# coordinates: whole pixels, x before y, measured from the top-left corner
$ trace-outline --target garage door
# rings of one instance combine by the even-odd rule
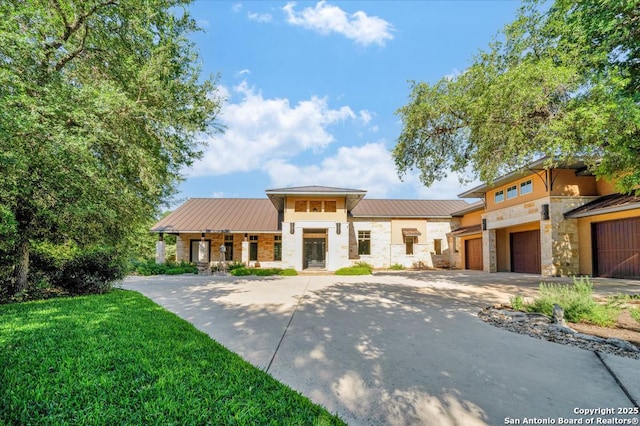
[[[594,274],[605,277],[635,277],[640,278],[640,217],[620,220],[596,223],[592,224],[592,231],[594,250]]]
[[[541,270],[540,230],[531,230],[533,231],[519,232],[510,234],[511,257],[511,272],[527,273],[540,274]]]
[[[472,270],[483,270],[482,242],[482,238],[474,238],[476,239],[465,240],[465,268]]]

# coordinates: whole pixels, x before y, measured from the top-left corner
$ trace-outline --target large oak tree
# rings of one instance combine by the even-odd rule
[[[199,156],[198,134],[220,130],[216,120],[221,102],[215,92],[215,78],[202,79],[196,50],[187,37],[198,28],[186,9],[187,0],[4,0],[0,4],[0,103],[0,217],[5,223],[0,227],[1,237],[10,242],[10,248],[0,247],[9,251],[13,278],[3,284],[18,292],[27,286],[30,250],[34,242],[71,242],[80,247],[99,243],[115,246],[155,212],[173,194],[182,169]]]
[[[452,78],[444,78],[435,83],[412,82],[409,103],[396,111],[404,124],[393,153],[400,175],[417,168],[422,182],[428,186],[453,171],[465,178],[470,169],[473,176],[489,183],[501,173],[522,167],[536,157],[547,156],[550,162],[583,158],[595,175],[617,182],[620,191],[638,191],[640,182],[640,0],[584,0],[578,1],[560,0],[552,1],[525,1],[515,21],[506,26],[499,39],[475,57],[467,70]]]

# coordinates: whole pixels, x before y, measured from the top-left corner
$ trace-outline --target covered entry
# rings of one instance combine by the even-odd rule
[[[326,249],[327,231],[324,229],[304,229],[303,248],[303,269],[314,268],[326,268]]]
[[[541,273],[541,257],[540,234],[540,229],[530,231],[510,233],[510,248],[511,270],[513,272],[539,274]]]
[[[594,275],[605,277],[625,277],[640,278],[640,218],[630,218],[596,223],[592,224]]]
[[[465,269],[474,270],[483,270],[483,257],[482,238],[475,238],[466,240],[465,241],[464,253],[465,261]]]

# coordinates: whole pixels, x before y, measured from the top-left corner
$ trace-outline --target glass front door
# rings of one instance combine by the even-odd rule
[[[325,268],[326,241],[325,238],[304,238],[304,263],[303,268]]]

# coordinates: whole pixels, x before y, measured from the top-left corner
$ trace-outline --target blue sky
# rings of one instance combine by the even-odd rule
[[[455,174],[427,189],[419,183],[415,173],[406,174],[401,182],[390,154],[401,130],[401,124],[394,112],[408,101],[410,80],[432,82],[462,72],[480,49],[485,49],[503,27],[514,19],[520,3],[516,1],[477,1],[243,1],[196,1],[189,9],[204,31],[193,36],[200,52],[204,74],[219,74],[219,94],[226,98],[219,121],[226,126],[226,132],[206,139],[205,157],[187,170],[176,201],[194,197],[264,197],[264,189],[308,185],[322,185],[368,190],[367,198],[452,199],[474,183],[461,187]]]

